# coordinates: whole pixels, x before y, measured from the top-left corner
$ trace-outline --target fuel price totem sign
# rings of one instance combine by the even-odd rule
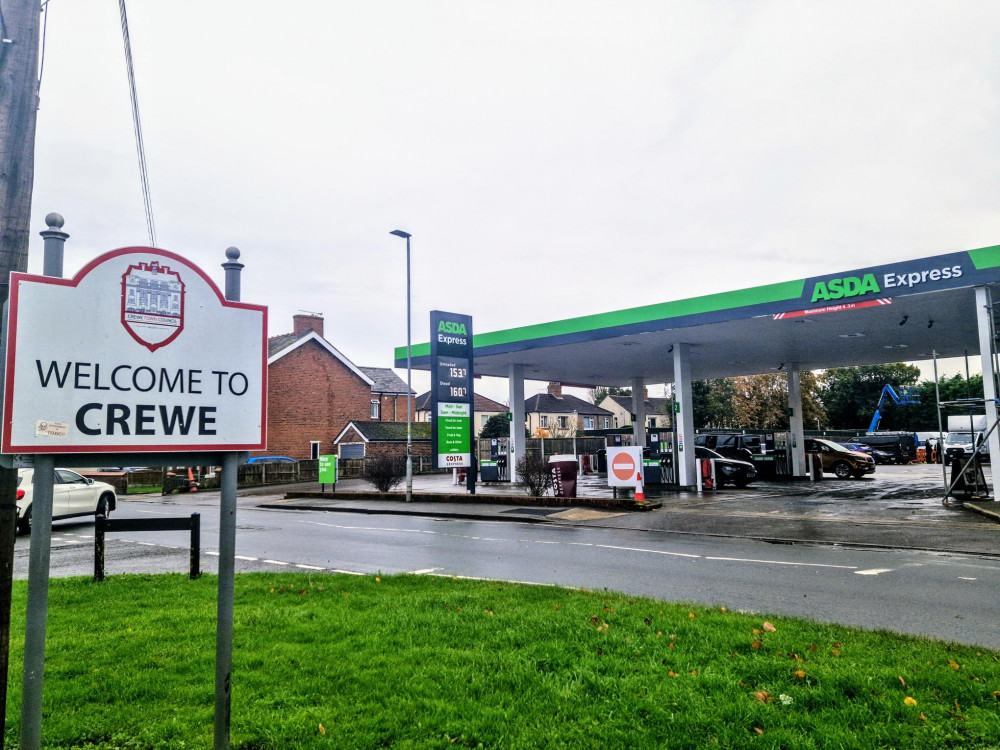
[[[432,310],[430,315],[431,329],[431,375],[432,443],[435,468],[468,467],[472,465],[471,447],[474,395],[472,381],[472,316]]]

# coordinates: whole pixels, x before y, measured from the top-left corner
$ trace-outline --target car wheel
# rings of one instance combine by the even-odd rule
[[[834,465],[833,470],[838,479],[848,479],[852,474],[852,467],[845,461],[840,461]]]
[[[95,516],[99,515],[103,515],[107,518],[110,513],[110,505],[109,507],[110,496],[106,494],[100,497],[95,513]]]
[[[31,518],[32,508],[30,505],[25,511],[23,516],[17,521],[17,531],[25,536],[31,533]]]
[[[858,470],[853,472],[852,471],[852,476],[855,478],[859,479],[864,476],[866,472]]]

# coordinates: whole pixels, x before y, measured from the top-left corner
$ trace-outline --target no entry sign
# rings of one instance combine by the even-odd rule
[[[640,482],[639,477],[642,464],[642,449],[639,447],[609,448],[607,450],[608,474],[608,486],[614,487],[618,486],[629,487],[637,486]]]
[[[2,453],[135,452],[206,450],[252,450],[265,448],[266,376],[266,307],[227,301],[207,275],[181,256],[159,249],[132,246],[100,255],[70,280],[17,273],[11,275],[10,306]]]

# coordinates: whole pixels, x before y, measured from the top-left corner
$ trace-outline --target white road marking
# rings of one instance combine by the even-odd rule
[[[430,568],[418,570],[410,571],[409,574],[414,575],[425,575],[433,573],[442,569],[439,567],[434,568]]]
[[[976,581],[977,579],[978,578],[968,577],[959,577],[960,580],[972,581]]]
[[[326,568],[318,566],[314,566],[305,564],[295,564],[295,567],[303,569],[320,571],[322,570],[326,570]]]
[[[268,559],[264,559],[262,562],[275,565],[286,566],[291,564],[286,562]]]
[[[608,549],[666,555],[673,556],[691,558],[701,558],[701,555],[691,554],[649,549],[600,544],[593,544],[594,547]],[[713,558],[704,558],[708,560]]]
[[[868,569],[866,570],[856,570],[854,574],[861,575],[870,575],[874,576],[882,573],[893,572],[894,569]]]
[[[219,556],[220,553],[218,551],[206,550],[204,554],[214,556]]]
[[[735,558],[723,557],[711,557],[705,556],[706,560],[720,561],[743,562],[763,564],[767,564],[814,567],[855,570],[857,566],[853,566],[813,563],[809,563],[786,561]]]
[[[240,555],[234,555],[234,559],[237,559],[247,561],[256,561],[260,558]]]

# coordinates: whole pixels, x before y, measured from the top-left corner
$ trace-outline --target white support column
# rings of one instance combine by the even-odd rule
[[[509,402],[512,415],[510,426],[509,439],[508,474],[510,481],[515,483],[520,482],[520,478],[517,474],[516,469],[519,460],[525,456],[526,452],[525,437],[524,365],[510,365],[508,377],[509,383]]]
[[[675,438],[678,448],[677,483],[684,487],[694,487],[697,481],[695,458],[692,387],[691,383],[690,348],[689,344],[674,344],[673,365],[675,389],[675,398],[680,411],[675,414]]]
[[[793,365],[787,372],[788,403],[790,411],[790,429],[793,447],[792,452],[792,477],[802,477],[806,475],[806,469],[804,445],[804,426],[802,410],[801,383],[801,376],[797,365]]]
[[[987,422],[987,428],[996,421],[998,411],[995,402],[990,400],[997,398],[997,393],[991,343],[992,343],[990,296],[986,287],[975,287],[980,354],[985,402],[985,411]],[[991,462],[1000,462],[1000,430],[994,430],[988,441]]]
[[[632,378],[632,412],[635,416],[633,423],[633,446],[646,448],[646,419],[644,389],[644,378],[640,377]]]

